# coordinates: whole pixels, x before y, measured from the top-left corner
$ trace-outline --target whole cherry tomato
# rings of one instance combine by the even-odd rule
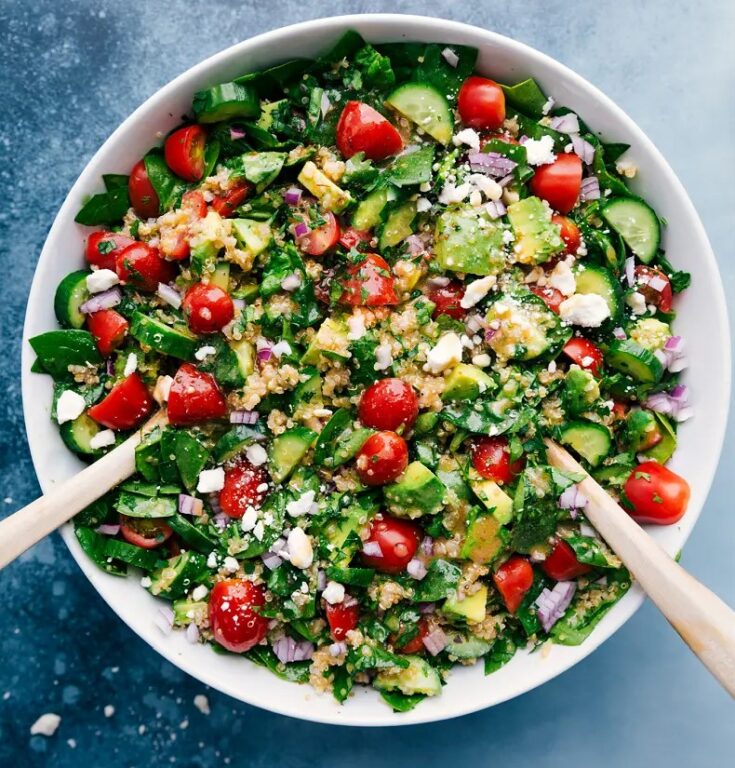
[[[268,474],[261,466],[257,467],[244,460],[226,470],[224,486],[219,494],[219,502],[222,509],[229,517],[240,519],[249,507],[260,508],[268,492]]]
[[[213,284],[195,283],[187,290],[182,303],[182,308],[190,329],[196,334],[206,334],[218,332],[234,318],[234,304],[229,295],[221,288]]]
[[[206,132],[203,127],[197,124],[193,124],[178,129],[168,136],[164,145],[164,156],[167,164],[174,173],[186,181],[191,182],[196,182],[202,179],[205,169],[205,156]]]
[[[88,415],[97,422],[111,429],[128,430],[139,426],[153,408],[153,400],[144,383],[137,373],[133,373],[116,384],[103,400],[88,409]]]
[[[153,218],[158,216],[160,211],[160,202],[155,189],[148,176],[144,161],[140,160],[133,168],[129,176],[128,185],[129,196],[131,204],[137,214],[142,218]]]
[[[256,585],[250,581],[238,579],[228,579],[215,584],[211,592],[209,602],[209,619],[214,641],[233,653],[244,653],[259,643],[266,636],[269,620],[260,615],[257,609],[265,605],[265,594],[262,586]]]
[[[117,253],[126,247],[134,243],[134,239],[121,233],[102,231],[96,231],[88,236],[85,251],[85,257],[89,264],[114,271]]]
[[[644,524],[670,525],[679,521],[685,513],[690,497],[690,487],[686,480],[667,468],[653,461],[640,463],[632,472],[624,485],[624,493],[632,508],[629,514],[638,522]]]
[[[172,536],[173,530],[161,519],[155,519],[135,518],[120,514],[120,533],[127,542],[144,549],[153,549],[159,547]]]
[[[371,486],[385,485],[397,479],[405,470],[408,464],[408,449],[406,441],[393,431],[381,431],[370,436],[357,454],[356,467],[358,475],[363,484]]]
[[[123,342],[129,326],[128,321],[114,309],[99,310],[86,316],[87,328],[95,339],[98,348],[101,354],[106,357]]]
[[[411,428],[415,422],[418,415],[419,407],[418,398],[412,386],[403,380],[396,378],[386,378],[371,384],[364,392],[361,398],[358,410],[360,419],[364,425],[377,429],[397,432],[406,430]]]
[[[380,549],[380,553],[366,554],[363,549],[361,554],[362,562],[367,566],[384,573],[400,573],[404,570],[417,551],[421,538],[421,530],[417,524],[407,520],[378,515],[371,523],[368,539],[364,543],[364,550],[366,545],[373,545]],[[372,551],[372,546],[367,547],[368,551]]]
[[[495,585],[499,591],[508,611],[513,615],[518,610],[526,594],[531,587],[534,579],[533,569],[527,559],[516,555],[512,557],[502,564],[493,577]]]
[[[575,154],[559,154],[553,163],[539,166],[530,181],[530,186],[533,194],[547,201],[553,208],[561,213],[565,214],[571,211],[579,197],[582,177],[582,160]]]
[[[567,542],[562,539],[557,539],[551,552],[545,560],[541,563],[541,567],[545,574],[551,578],[558,581],[563,581],[570,580],[587,573],[592,570],[590,566],[578,561],[573,549]]]
[[[331,634],[334,640],[338,642],[344,640],[348,632],[355,629],[357,625],[359,617],[359,604],[357,600],[346,596],[342,603],[332,604],[326,603],[325,611]]]
[[[349,158],[361,151],[369,160],[381,160],[398,153],[403,148],[403,141],[399,132],[385,117],[368,105],[358,101],[348,101],[341,114],[336,128],[337,146],[344,157]]]
[[[464,318],[467,312],[460,304],[465,292],[464,286],[458,281],[452,281],[445,286],[437,286],[430,289],[428,293],[428,298],[436,305],[431,317],[435,319],[441,315],[446,315],[454,319],[460,320]]]
[[[507,440],[504,436],[489,437],[483,436],[475,439],[471,444],[470,453],[473,467],[483,478],[492,480],[503,485],[511,483],[522,470],[525,464],[523,457],[511,462],[509,445]]]
[[[603,363],[603,354],[599,347],[587,339],[580,337],[572,337],[563,347],[563,353],[583,369],[588,370],[595,376],[600,377]]]
[[[644,296],[647,304],[655,305],[661,312],[669,313],[672,309],[673,295],[670,281],[664,272],[657,268],[639,264],[635,269],[635,289]]]
[[[566,246],[563,253],[572,255],[576,254],[582,242],[581,233],[579,228],[573,220],[565,216],[554,214],[551,221],[558,226],[560,231],[560,235]]]
[[[549,309],[558,315],[560,305],[565,299],[564,295],[558,290],[550,286],[529,285],[530,291],[543,300]]]
[[[120,280],[142,291],[154,292],[160,283],[168,283],[175,277],[176,267],[171,263],[161,258],[158,250],[143,242],[135,242],[117,253],[116,258],[116,271]]]
[[[352,306],[385,306],[394,305],[398,303],[393,276],[389,264],[380,256],[373,253],[368,253],[358,262],[350,265],[347,269],[348,277],[344,281],[344,289],[339,301]]]
[[[505,96],[500,86],[495,82],[489,79],[477,76],[470,76],[464,82],[460,89],[458,96],[458,109],[463,123],[473,128],[484,130],[496,131],[501,127],[505,119]]]
[[[169,391],[168,404],[168,414],[170,423],[175,426],[186,426],[207,421],[222,419],[227,416],[228,410],[225,398],[213,376],[208,373],[200,371],[193,365],[189,363],[183,363],[175,375]]]

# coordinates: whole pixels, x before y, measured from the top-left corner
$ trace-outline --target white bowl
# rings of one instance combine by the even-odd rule
[[[87,165],[66,199],[47,237],[31,288],[24,331],[22,388],[25,420],[34,465],[44,493],[82,469],[82,463],[66,449],[49,417],[52,393],[51,377],[29,373],[33,357],[27,338],[56,327],[53,306],[54,289],[65,274],[83,266],[83,244],[89,230],[74,223],[74,216],[85,196],[100,189],[102,172],[125,172],[188,111],[194,91],[292,57],[312,57],[324,51],[344,31],[353,27],[371,42],[408,41],[444,42],[474,46],[480,50],[477,71],[509,84],[533,75],[547,94],[576,111],[608,140],[627,142],[640,173],[633,186],[668,221],[664,243],[672,263],[693,273],[693,285],[677,303],[677,331],[687,338],[691,365],[685,376],[696,409],[695,418],[682,426],[680,446],[671,465],[692,483],[690,508],[679,525],[650,531],[670,554],[681,549],[699,516],[717,466],[725,430],[730,391],[730,343],[724,296],[716,263],[701,222],[680,182],[654,145],[622,110],[584,79],[551,58],[509,38],[471,26],[445,20],[405,15],[380,14],[340,17],[306,22],[266,33],[226,49],[176,78],[137,109],[111,136]],[[350,725],[397,725],[439,720],[482,709],[511,698],[540,685],[580,661],[617,630],[640,606],[645,596],[635,587],[619,602],[580,648],[553,646],[549,654],[520,655],[491,677],[484,677],[481,666],[455,669],[441,696],[426,701],[410,713],[393,714],[372,690],[359,690],[342,707],[326,694],[279,680],[269,672],[237,657],[216,655],[206,646],[190,646],[180,631],[164,638],[153,622],[160,604],[143,590],[134,576],[123,580],[103,573],[84,555],[68,525],[61,531],[64,539],[86,576],[121,619],[167,659],[208,685],[252,705],[307,720]]]

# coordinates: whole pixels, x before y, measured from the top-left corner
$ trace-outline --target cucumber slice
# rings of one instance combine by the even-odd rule
[[[256,441],[263,439],[262,433],[247,425],[238,425],[220,438],[216,444],[212,452],[212,458],[216,465],[222,464],[232,459],[239,454]]]
[[[183,360],[192,360],[199,340],[183,326],[176,328],[167,325],[162,322],[135,310],[132,319],[130,335],[143,345],[164,354]]]
[[[100,426],[85,413],[84,413],[72,421],[63,423],[59,428],[62,439],[67,447],[76,453],[84,455],[99,455],[101,450],[92,448],[90,444],[91,440],[100,430]]]
[[[382,188],[373,191],[359,203],[352,217],[352,225],[356,230],[365,231],[372,229],[380,223],[382,212],[389,200],[389,194],[391,190],[387,188]]]
[[[214,285],[229,293],[230,265],[228,262],[218,262],[215,267],[214,272],[209,275],[209,283]]]
[[[154,571],[151,575],[151,585],[149,590],[153,595],[172,600],[183,597],[190,587],[210,575],[206,563],[206,558],[201,554],[190,550],[183,552],[179,555],[168,560],[165,566]]]
[[[236,117],[245,117],[250,118],[257,117],[260,113],[260,102],[256,90],[250,85],[228,82],[197,92],[193,100],[193,111],[199,123],[212,123],[230,119]]]
[[[204,526],[196,525],[185,517],[178,513],[167,519],[167,523],[172,529],[177,534],[181,537],[188,546],[197,551],[208,555],[211,552],[216,549],[217,542],[206,533]]]
[[[643,452],[646,457],[661,464],[665,464],[671,457],[675,451],[677,446],[677,438],[669,420],[661,414],[655,412],[654,416],[658,424],[660,433],[662,437],[661,441],[651,448]]]
[[[86,279],[90,272],[86,270],[79,270],[71,273],[64,278],[57,287],[54,300],[54,308],[56,316],[60,324],[65,327],[79,329],[83,327],[85,322],[85,316],[80,310],[81,305],[89,298],[89,291],[87,290]]]
[[[659,220],[653,209],[641,200],[634,198],[619,198],[611,201],[602,208],[601,213],[605,220],[615,231],[619,233],[632,252],[644,263],[649,263],[656,257],[661,237],[661,229]]]
[[[177,503],[176,498],[172,496],[150,497],[122,491],[116,504],[117,511],[129,517],[150,519],[167,518],[173,516],[177,510]]]
[[[199,475],[206,465],[210,452],[204,444],[190,433],[182,431],[177,433],[175,447],[176,463],[184,485],[190,493],[196,489]]]
[[[576,288],[577,293],[598,295],[605,299],[610,311],[611,318],[616,318],[621,309],[620,288],[612,273],[607,268],[591,264],[586,264],[575,272]]]
[[[492,643],[482,639],[472,636],[465,637],[452,635],[452,641],[446,646],[446,650],[449,655],[461,659],[479,658],[490,651],[492,647]]]
[[[605,363],[612,368],[625,374],[642,383],[654,383],[660,380],[664,371],[663,364],[653,353],[627,338],[626,340],[616,340],[611,343],[605,355]]]
[[[452,113],[445,97],[434,87],[425,83],[406,83],[393,91],[386,100],[388,104],[441,144],[448,145],[451,141],[454,125]]]
[[[286,479],[301,461],[318,435],[315,431],[302,426],[297,426],[276,437],[272,442],[269,453],[269,468],[272,479],[275,483],[279,483]]]
[[[570,447],[593,467],[597,466],[610,452],[612,441],[610,432],[604,425],[593,422],[580,421],[570,423],[561,429],[560,442]]]
[[[413,222],[416,216],[416,202],[410,201],[405,203],[390,213],[381,231],[379,242],[379,250],[383,250],[397,245],[413,233]]]

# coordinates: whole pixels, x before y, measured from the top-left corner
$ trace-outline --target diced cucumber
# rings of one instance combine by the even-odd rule
[[[255,257],[266,250],[271,243],[273,238],[273,231],[268,223],[251,219],[232,219],[232,229],[239,243],[250,253]]]
[[[177,626],[184,626],[193,623],[198,623],[207,617],[209,608],[209,604],[207,600],[201,601],[196,601],[184,599],[180,599],[173,602],[174,622]]]
[[[260,114],[260,102],[255,88],[249,85],[232,82],[220,84],[198,92],[194,95],[193,104],[193,111],[199,123],[210,123],[222,121],[237,117],[253,118]]]
[[[393,669],[386,671],[379,672],[374,681],[374,686],[380,690],[389,691],[398,690],[406,695],[424,694],[428,696],[437,695],[441,692],[441,679],[439,673],[425,660],[417,656],[403,656],[408,663],[408,667],[400,670]]]
[[[89,332],[83,330],[71,329],[46,332],[30,339],[29,343],[38,357],[37,363],[56,380],[70,379],[69,366],[79,366],[98,365],[102,360],[93,337]]]
[[[611,272],[604,267],[592,264],[585,264],[575,271],[576,293],[589,294],[595,294],[601,296],[606,302],[610,311],[610,317],[615,318],[619,314],[621,306],[620,287]]]
[[[352,217],[352,225],[354,229],[361,231],[366,231],[374,228],[380,223],[382,211],[383,211],[390,198],[391,192],[395,196],[395,190],[387,187],[382,187],[373,191],[360,201],[356,208]]]
[[[412,225],[417,213],[416,208],[416,203],[413,201],[408,201],[390,212],[381,230],[379,241],[379,249],[382,251],[387,248],[394,247],[413,233],[413,229]]]
[[[615,198],[602,208],[601,213],[605,220],[615,231],[619,233],[632,252],[644,263],[649,263],[656,257],[661,237],[661,227],[658,217],[651,207],[643,201],[636,198]]]
[[[65,327],[78,329],[83,327],[86,317],[80,310],[81,305],[89,298],[89,291],[87,290],[86,279],[90,272],[86,270],[82,270],[69,273],[59,284],[56,291],[54,301],[54,308],[56,316],[60,324]]]
[[[386,100],[388,104],[414,123],[422,130],[443,145],[448,145],[451,141],[454,125],[453,116],[446,98],[434,87],[426,83],[407,83],[400,86],[391,93]]]
[[[140,473],[145,479],[151,482],[156,482],[160,481],[159,467],[160,457],[161,430],[157,428],[144,436],[143,440],[135,449],[135,463],[136,471]]]
[[[63,423],[59,428],[61,437],[68,448],[76,453],[84,455],[95,455],[100,453],[100,450],[92,448],[90,444],[91,440],[100,430],[100,426],[85,413],[84,413],[72,421]]]
[[[155,318],[146,315],[139,311],[133,313],[130,335],[143,345],[164,354],[183,360],[192,360],[199,340],[185,326],[172,327]]]
[[[176,497],[170,496],[150,497],[122,491],[115,506],[118,512],[130,517],[150,519],[167,518],[173,516],[177,510]]]
[[[489,652],[492,647],[491,643],[487,641],[471,635],[466,637],[456,635],[452,634],[450,643],[446,646],[446,650],[449,655],[461,659],[478,658]]]
[[[303,426],[297,426],[274,438],[271,444],[269,452],[269,471],[274,482],[279,483],[286,479],[301,461],[318,435],[315,431]]]
[[[217,464],[222,464],[232,459],[243,451],[250,445],[263,438],[262,434],[253,428],[247,425],[238,425],[221,437],[215,445],[212,454],[213,461]]]
[[[238,368],[240,373],[244,380],[253,373],[255,364],[255,353],[252,344],[244,338],[238,341],[231,341],[229,345],[236,355]]]
[[[597,466],[610,452],[612,441],[609,429],[603,425],[595,422],[583,421],[573,421],[563,427],[560,434],[560,442],[570,447],[593,467]]]
[[[629,376],[638,382],[647,383],[654,383],[660,381],[664,370],[663,365],[654,353],[642,347],[633,341],[628,339],[612,341],[605,355],[605,363],[611,368]]]
[[[206,563],[206,558],[201,554],[190,550],[183,552],[177,556],[170,559],[164,567],[158,569],[151,574],[151,585],[149,590],[153,595],[172,600],[183,597],[192,585],[209,575]]]
[[[227,262],[218,262],[215,267],[214,272],[209,275],[209,283],[216,286],[229,293],[230,264]]]

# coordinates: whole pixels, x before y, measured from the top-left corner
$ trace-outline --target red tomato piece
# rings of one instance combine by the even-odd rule
[[[244,653],[259,643],[266,636],[269,620],[260,615],[257,609],[265,604],[265,595],[263,587],[246,580],[236,579],[228,579],[215,584],[211,592],[209,602],[209,620],[214,639],[221,646],[234,653]]]
[[[366,554],[363,550],[361,554],[362,562],[366,565],[384,573],[399,573],[405,570],[407,565],[414,556],[421,540],[421,530],[417,524],[406,520],[379,515],[372,521],[368,538],[364,545],[378,545],[381,554]]]
[[[587,339],[580,337],[572,337],[564,346],[562,351],[575,363],[585,370],[589,370],[594,376],[599,377],[600,375],[603,363],[603,354],[599,347]]]
[[[635,289],[644,296],[647,304],[655,305],[661,312],[670,312],[672,308],[673,294],[670,281],[664,272],[656,268],[638,264],[635,268]]]
[[[168,414],[170,423],[175,426],[185,426],[224,418],[228,414],[227,402],[216,381],[210,374],[200,371],[193,365],[189,363],[183,363],[178,370],[170,389],[168,401]]]
[[[520,606],[526,594],[532,585],[534,576],[533,569],[529,562],[524,558],[516,555],[507,560],[497,571],[492,578],[509,612],[514,615]]]
[[[350,277],[344,281],[344,291],[340,299],[342,303],[354,306],[383,306],[394,305],[398,303],[394,282],[390,267],[382,257],[373,253],[367,253],[360,262],[349,266],[347,272]]]
[[[188,240],[190,232],[188,226],[176,228],[174,236],[161,236],[159,247],[164,257],[170,260],[182,260],[188,258],[190,254],[190,246]],[[207,212],[206,202],[201,192],[192,189],[183,195],[180,209],[187,212],[192,221],[204,218]]]
[[[398,153],[403,148],[403,141],[399,132],[385,117],[367,104],[357,101],[348,101],[340,116],[336,130],[338,148],[345,158],[349,158],[359,152],[363,152],[368,159],[375,160],[381,160]]]
[[[357,230],[351,227],[347,227],[341,231],[341,234],[339,240],[340,245],[347,250],[351,250],[353,248],[358,248],[363,244],[369,243],[373,237],[369,231],[365,231]]]
[[[246,181],[242,180],[236,182],[225,192],[214,199],[211,204],[212,209],[220,215],[225,218],[233,216],[236,210],[247,198],[253,187]]]
[[[340,237],[340,228],[336,217],[331,212],[327,212],[322,215],[326,222],[318,227],[310,230],[308,233],[298,238],[297,241],[300,250],[310,255],[315,256],[321,255],[338,244]]]
[[[467,312],[460,304],[465,292],[463,284],[458,281],[452,281],[445,286],[437,286],[428,291],[428,297],[436,306],[431,317],[435,319],[441,315],[446,315],[454,319],[460,320],[464,318]]]
[[[353,598],[346,597],[342,603],[336,604],[332,604],[326,603],[325,609],[326,617],[330,627],[330,631],[334,640],[338,642],[344,640],[348,632],[355,629],[357,625],[359,617],[359,603]]]
[[[582,241],[580,229],[573,220],[565,216],[554,214],[551,221],[558,226],[560,231],[560,235],[566,246],[564,253],[574,255],[580,247]]]
[[[159,283],[168,283],[175,277],[176,267],[171,263],[161,258],[159,251],[143,242],[135,242],[117,253],[116,260],[116,271],[119,278],[122,282],[127,283],[142,291],[153,292],[158,288]]]
[[[624,487],[624,493],[632,508],[629,514],[638,522],[644,524],[669,525],[679,521],[685,513],[690,497],[690,487],[686,480],[667,468],[653,461],[648,461],[640,464],[632,471]]]
[[[162,519],[153,519],[135,518],[120,514],[120,533],[127,542],[144,549],[153,549],[158,547],[168,540],[173,534],[172,530]]]
[[[587,573],[592,570],[591,566],[579,562],[571,546],[562,539],[558,539],[555,543],[553,549],[546,559],[542,562],[541,567],[545,574],[556,581],[563,581],[570,580]]]
[[[549,309],[554,313],[559,314],[559,307],[565,298],[561,292],[550,286],[529,285],[530,291],[543,300]]]
[[[405,470],[408,464],[408,449],[406,441],[393,431],[381,431],[370,436],[357,454],[356,467],[358,475],[364,484],[370,486],[384,485],[397,479]]]
[[[512,462],[510,460],[510,451],[507,439],[501,435],[496,437],[479,437],[472,442],[470,451],[471,459],[474,468],[483,478],[493,480],[500,484],[510,484],[523,469],[525,462],[522,457]]]
[[[157,193],[150,180],[143,160],[140,160],[133,168],[130,174],[128,182],[128,188],[131,204],[137,215],[143,218],[149,218],[158,217],[160,210],[160,202]]]
[[[219,502],[222,509],[229,517],[239,519],[244,515],[248,507],[260,508],[269,490],[263,487],[268,485],[268,475],[262,467],[256,467],[244,460],[234,466],[226,470],[224,486],[219,495]]]
[[[86,323],[88,329],[95,339],[98,348],[101,354],[106,357],[122,343],[129,326],[128,321],[116,311],[112,309],[98,311],[87,316]]]
[[[88,415],[97,422],[111,429],[126,430],[138,427],[150,412],[153,406],[153,400],[147,388],[137,373],[133,373],[126,378],[116,384],[103,400],[88,409]]]
[[[134,239],[123,234],[105,231],[95,231],[88,237],[85,250],[85,257],[89,264],[97,266],[102,269],[115,270],[116,254],[126,247],[134,243]]]
[[[417,654],[423,652],[425,647],[423,643],[423,638],[426,637],[429,631],[429,625],[426,618],[421,618],[418,622],[418,631],[416,635],[406,642],[397,646],[397,650],[406,654]],[[390,635],[389,640],[395,647],[396,641],[400,639],[394,635]]]
[[[475,129],[496,131],[501,127],[505,119],[505,96],[500,86],[492,80],[477,76],[470,76],[464,82],[460,89],[458,96],[458,109],[463,123]]]
[[[196,334],[205,334],[218,332],[234,318],[234,305],[230,296],[221,288],[213,284],[195,283],[187,290],[182,303],[182,308],[190,329]]]
[[[570,212],[579,198],[582,175],[582,161],[576,154],[559,154],[554,162],[537,168],[530,182],[530,186],[533,194],[547,201],[556,210],[564,214]]]
[[[358,411],[360,420],[367,426],[377,429],[401,432],[411,428],[414,424],[418,415],[419,407],[418,398],[412,386],[403,380],[396,378],[386,378],[371,384],[363,393],[360,402]]]
[[[164,156],[167,164],[172,171],[181,178],[189,182],[196,182],[202,179],[205,169],[205,156],[206,132],[203,127],[197,124],[193,124],[178,129],[168,136],[164,145]]]

